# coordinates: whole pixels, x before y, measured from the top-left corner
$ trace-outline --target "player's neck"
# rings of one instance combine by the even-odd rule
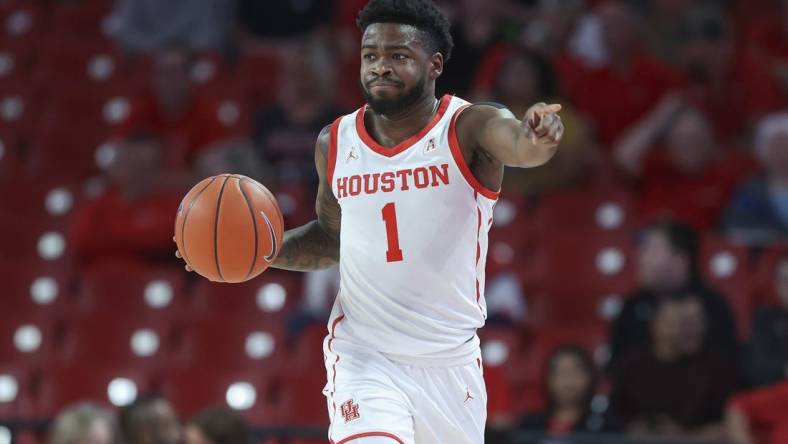
[[[407,139],[425,127],[436,113],[440,102],[435,98],[434,91],[431,91],[412,105],[398,113],[386,114],[379,114],[372,111],[368,112],[365,119],[368,132],[382,145],[392,147]]]

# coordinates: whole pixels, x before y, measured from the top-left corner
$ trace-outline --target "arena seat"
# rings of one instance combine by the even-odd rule
[[[788,256],[788,243],[782,242],[770,246],[763,251],[754,265],[753,270],[753,282],[754,288],[753,309],[759,305],[775,305],[780,303],[775,287],[775,280],[777,268],[780,261],[784,256]]]
[[[525,288],[531,288],[533,292],[562,301],[574,301],[571,303],[592,307],[611,297],[620,297],[634,285],[634,248],[632,240],[628,233],[614,233],[552,230],[543,234],[535,251],[532,266],[524,271]],[[571,311],[571,304],[565,307]],[[584,298],[584,302],[579,302],[579,298]]]
[[[35,416],[35,396],[33,388],[33,372],[28,368],[15,362],[14,364],[0,364],[0,399],[0,417],[4,418],[31,419]]]
[[[722,238],[710,235],[702,237],[700,256],[701,272],[709,285],[720,292],[727,301],[732,311],[738,327],[738,334],[740,339],[746,339],[749,335],[753,294],[753,285],[754,279],[751,272],[749,250],[747,246],[734,244],[729,242]]]
[[[287,372],[283,372],[281,380],[281,396],[278,404],[280,415],[277,419],[279,423],[301,425],[328,425],[328,419],[326,411],[326,399],[322,394],[322,390],[326,383],[327,376],[323,351],[323,341],[327,333],[325,325],[313,325],[303,331],[287,362]]]
[[[45,365],[52,353],[53,348],[57,346],[56,326],[52,318],[36,310],[5,310],[0,310],[0,365],[12,364],[17,365],[24,365],[31,369],[38,369]]]
[[[269,51],[260,51],[247,54],[240,60],[236,70],[236,77],[243,87],[252,103],[258,104],[264,104],[274,102],[278,95],[281,59],[279,55],[275,50]]]
[[[191,315],[195,318],[203,318],[213,316],[218,313],[263,319],[274,319],[281,318],[292,310],[297,305],[301,298],[302,277],[296,273],[269,269],[256,278],[246,282],[229,285],[211,282],[206,279],[199,279],[195,284],[190,305]]]
[[[71,270],[58,264],[51,264],[36,258],[30,260],[17,258],[17,259],[0,261],[0,282],[3,282],[3,309],[13,312],[35,312],[54,320],[63,315],[71,290],[72,279]]]
[[[591,231],[596,230],[606,232],[624,232],[630,229],[636,221],[633,209],[634,199],[630,191],[618,188],[608,189],[595,189],[589,190],[580,188],[545,195],[541,201],[535,217],[538,229],[542,231],[562,231],[567,229]]]
[[[241,369],[228,369],[222,366],[222,362],[217,360],[211,366],[186,368],[169,374],[162,386],[162,394],[171,402],[181,417],[190,418],[208,406],[228,406],[235,409],[246,421],[255,426],[279,424],[275,421],[278,414],[276,404],[276,385],[273,379],[275,374],[263,364],[257,368]]]
[[[74,366],[49,366],[43,376],[39,393],[37,411],[40,416],[53,416],[63,408],[75,402],[88,399],[103,406],[109,407],[126,405],[138,397],[147,393],[151,387],[143,371],[128,367],[114,367],[110,365],[95,366],[91,360],[78,361]]]
[[[220,364],[222,368],[239,370],[266,367],[274,367],[282,364],[282,357],[286,352],[284,323],[262,317],[240,317],[236,314],[227,314],[219,311],[212,316],[194,321],[185,325],[182,334],[182,343],[179,354],[173,357],[172,367],[185,368],[201,368]]]
[[[174,323],[180,318],[184,302],[185,274],[182,269],[176,266],[153,266],[122,261],[118,262],[112,261],[93,266],[83,272],[81,283],[76,295],[75,305],[70,309],[70,316],[79,317],[95,315],[122,316],[146,320],[163,319]]]
[[[51,16],[51,35],[68,38],[75,35],[96,40],[105,39],[109,37],[104,29],[105,21],[110,16],[112,5],[110,1],[91,1],[55,3],[50,6]]]
[[[32,141],[27,161],[27,171],[32,175],[40,177],[59,178],[71,181],[79,181],[98,174],[100,170],[97,164],[97,151],[106,142],[110,135],[108,131],[99,125],[91,130],[87,130],[81,125],[74,126],[67,119],[61,120],[58,116],[48,115],[57,121],[46,127],[39,128]]]
[[[73,366],[78,365],[99,368],[108,366],[118,368],[131,367],[143,373],[151,379],[163,371],[173,347],[169,324],[163,319],[134,319],[117,314],[113,316],[106,315],[89,317],[78,319],[70,319],[65,326],[64,337],[61,346],[54,351],[53,359],[61,366]]]

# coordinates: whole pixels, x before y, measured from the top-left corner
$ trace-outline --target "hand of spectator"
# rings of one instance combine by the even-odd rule
[[[180,259],[184,259],[183,258],[176,246],[175,256]],[[185,265],[185,269],[190,272],[194,270],[186,263]],[[174,235],[173,237],[173,241],[176,242]]]
[[[682,94],[678,91],[673,91],[665,94],[658,103],[651,114],[652,119],[656,120],[661,128],[664,128],[685,104]]]

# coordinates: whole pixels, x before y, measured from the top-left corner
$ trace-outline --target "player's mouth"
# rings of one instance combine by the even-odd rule
[[[370,90],[375,89],[401,89],[401,84],[393,82],[375,81],[377,82],[372,82],[367,85]]]

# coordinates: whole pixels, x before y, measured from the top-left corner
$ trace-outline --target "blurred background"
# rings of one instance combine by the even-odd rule
[[[359,34],[354,19],[366,0],[0,0],[0,442],[78,444],[135,443],[302,443],[326,441],[325,371],[321,343],[338,282],[336,269],[306,274],[269,270],[249,283],[219,286],[188,272],[174,257],[173,222],[180,199],[196,181],[213,174],[232,172],[251,176],[274,191],[290,229],[314,218],[314,142],[322,126],[362,105],[358,86]],[[550,164],[530,170],[508,170],[490,234],[487,287],[488,323],[481,332],[488,397],[488,442],[677,442],[788,443],[788,32],[788,2],[763,0],[459,0],[438,2],[453,23],[454,53],[437,85],[439,92],[504,103],[518,116],[537,101],[560,102],[567,134]]]

